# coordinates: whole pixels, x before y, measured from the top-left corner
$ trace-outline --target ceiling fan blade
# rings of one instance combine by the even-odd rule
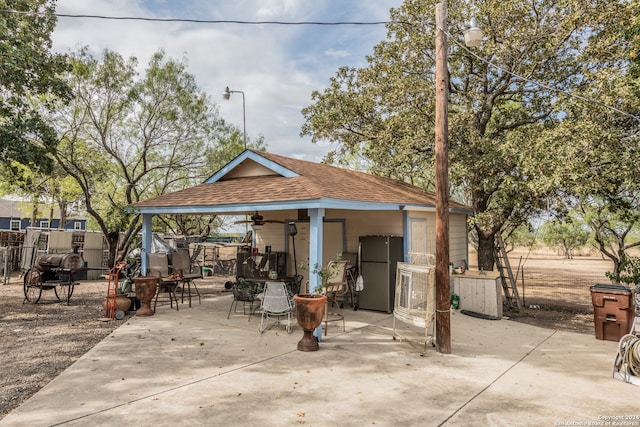
[[[234,224],[251,224],[260,226],[265,224],[266,223],[280,223],[284,224],[286,222],[279,220],[264,220],[262,215],[259,214],[259,212],[257,212],[249,218],[252,218],[249,220],[245,220],[235,221]]]

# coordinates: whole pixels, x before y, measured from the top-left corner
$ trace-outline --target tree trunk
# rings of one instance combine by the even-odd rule
[[[63,229],[65,228],[67,220],[67,203],[62,200],[58,202],[58,206],[60,211],[60,228]]]
[[[52,228],[53,228],[54,213],[54,202],[52,201],[50,205],[49,214],[48,221],[49,219],[49,227]],[[64,228],[62,224],[59,224],[58,228],[61,229],[63,229]]]
[[[116,256],[119,237],[119,233],[116,231],[107,234],[107,239],[109,247],[108,265],[113,266],[116,262],[121,261]]]
[[[36,227],[37,225],[37,218],[39,214],[38,210],[39,206],[38,196],[32,196],[31,202],[32,206],[31,205],[32,208],[30,224],[31,227]]]
[[[476,229],[478,237],[478,269],[484,271],[490,271],[494,269],[494,265],[495,233],[488,235],[483,234],[480,230]]]
[[[614,258],[612,260],[614,265],[613,272],[614,275],[618,277],[620,276],[621,270],[621,264],[619,260]]]

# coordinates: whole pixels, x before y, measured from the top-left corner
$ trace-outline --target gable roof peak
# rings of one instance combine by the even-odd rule
[[[263,152],[246,149],[240,154],[213,175],[203,182],[206,183],[212,183],[231,179],[252,177],[257,176],[271,176],[276,175],[287,178],[295,177],[299,175],[276,162],[272,161],[267,157],[263,156]]]

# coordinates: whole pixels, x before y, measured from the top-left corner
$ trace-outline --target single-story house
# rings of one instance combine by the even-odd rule
[[[0,201],[0,230],[17,231],[23,231],[31,226],[32,208],[31,203],[1,198]],[[76,216],[68,217],[64,224],[61,224],[60,213],[58,209],[54,209],[53,218],[50,219],[50,206],[43,204],[39,204],[35,227],[45,229],[85,230],[86,230],[86,218],[81,218]]]
[[[143,217],[142,249],[147,252],[151,251],[152,231],[152,216],[160,214],[254,215],[252,244],[256,251],[285,252],[288,271],[291,275],[301,261],[309,266],[324,265],[335,258],[337,253],[357,253],[361,236],[402,236],[402,258],[409,263],[412,254],[435,254],[435,195],[410,184],[361,172],[291,158],[266,152],[246,150],[199,185],[138,202],[134,205]],[[451,201],[449,208],[450,261],[456,264],[468,264],[467,218],[472,212],[469,207]],[[308,277],[311,290],[317,283],[317,277]],[[290,225],[294,225],[298,234],[291,236]],[[146,271],[146,257],[142,256],[143,271]]]

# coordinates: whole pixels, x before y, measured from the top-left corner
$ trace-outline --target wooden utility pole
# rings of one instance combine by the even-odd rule
[[[449,192],[448,169],[448,88],[449,82],[448,71],[447,12],[446,1],[436,4],[436,20],[435,59],[436,63],[435,76],[436,83],[435,116],[435,163],[436,185],[436,266],[435,276],[436,282],[436,350],[441,353],[451,354],[450,298],[449,249]]]

